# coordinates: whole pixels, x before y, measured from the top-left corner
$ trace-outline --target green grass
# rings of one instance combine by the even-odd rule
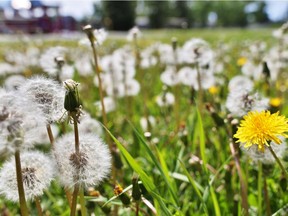
[[[215,121],[215,116],[197,102],[197,92],[192,92],[190,87],[181,85],[179,89],[178,107],[158,107],[155,102],[155,98],[162,90],[163,85],[160,80],[160,74],[165,70],[165,65],[158,64],[148,69],[138,69],[136,76],[141,85],[141,91],[136,97],[117,99],[117,109],[107,115],[109,123],[106,130],[117,148],[117,154],[113,156],[119,166],[116,170],[117,182],[124,188],[123,192],[131,198],[131,202],[127,207],[122,203],[120,197],[114,196],[112,180],[108,179],[95,189],[101,196],[94,197],[86,191],[85,195],[87,211],[96,215],[109,215],[107,212],[117,206],[119,215],[136,215],[135,210],[140,207],[139,215],[153,215],[154,208],[159,215],[244,215],[244,211],[241,205],[241,187],[235,161],[229,147],[234,132],[225,105],[225,101],[228,93],[227,85],[230,78],[241,73],[240,68],[237,64],[237,59],[243,55],[242,50],[248,50],[250,42],[267,42],[267,49],[277,44],[277,40],[271,36],[274,29],[199,29],[177,30],[172,29],[154,30],[143,30],[143,37],[138,40],[140,50],[158,41],[170,44],[172,37],[177,37],[180,47],[186,41],[192,38],[202,38],[211,44],[212,49],[216,51],[219,44],[227,44],[229,48],[226,55],[230,57],[229,62],[224,63],[224,71],[220,76],[225,80],[218,93],[214,95],[204,90],[203,104],[209,104],[214,107],[218,119],[223,120],[224,124]],[[272,214],[279,212],[287,212],[286,206],[288,201],[287,190],[287,179],[283,179],[280,168],[277,164],[265,165],[259,169],[258,164],[254,164],[239,149],[239,145],[235,144],[235,149],[240,152],[239,158],[241,170],[248,188],[249,215],[260,215],[270,209]],[[64,191],[55,180],[41,199],[45,215],[69,215],[69,208]],[[4,62],[5,53],[11,48],[22,52],[32,45],[39,47],[41,52],[52,46],[63,46],[69,49],[82,49],[76,40],[64,40],[50,39],[37,44],[35,35],[32,40],[28,41],[1,42],[0,56]],[[98,90],[93,84],[93,75],[86,77],[77,74],[74,78],[84,87],[79,90],[80,97],[83,102],[83,107],[94,117],[101,121],[93,104],[99,97]],[[124,35],[113,32],[103,46],[99,48],[100,55],[107,54],[127,43]],[[151,114],[156,120],[156,124],[148,129],[152,136],[145,135],[140,125],[140,118]],[[135,175],[139,176],[139,185],[143,199],[139,202],[132,199],[132,179]],[[0,203],[0,209],[7,208],[11,215],[19,214],[18,205],[1,198]],[[278,95],[286,101],[288,97],[273,86],[271,87],[272,96]],[[259,92],[267,94],[263,80],[257,86]],[[32,215],[36,215],[34,203],[30,201],[29,208]],[[41,68],[29,68],[33,74],[41,74]],[[168,87],[168,91],[176,92],[175,87]],[[286,110],[279,107],[281,113]],[[288,158],[284,158],[285,166]],[[2,76],[1,83],[6,78]],[[177,115],[180,121],[176,120]]]

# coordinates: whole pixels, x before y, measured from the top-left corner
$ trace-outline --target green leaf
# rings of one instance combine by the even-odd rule
[[[143,184],[147,190],[158,202],[161,207],[162,210],[165,215],[172,215],[172,214],[167,207],[163,201],[163,198],[158,194],[157,189],[153,182],[140,166],[129,153],[124,147],[112,134],[104,125],[103,126],[107,132],[111,137],[117,146],[120,151],[123,155],[131,167],[139,176],[142,181]]]
[[[205,135],[203,125],[201,114],[198,108],[196,109],[197,113],[197,128],[200,144],[200,150],[201,158],[203,162],[203,166],[206,173],[208,172],[206,164],[207,164],[207,160],[205,150],[206,150],[205,139]]]
[[[193,180],[185,166],[183,162],[181,160],[180,162],[181,166],[184,171],[184,172],[188,179],[190,183],[194,189],[203,206],[204,210],[207,216],[208,214],[209,216],[208,212],[207,207],[202,197],[202,195],[200,191],[199,190],[197,185],[200,185],[195,181]]]
[[[136,135],[141,142],[145,148],[146,152],[148,153],[154,164],[160,172],[162,175],[169,191],[171,193],[174,203],[174,204],[179,205],[179,203],[176,190],[176,186],[172,186],[173,184],[172,185],[173,180],[170,178],[167,166],[163,159],[161,154],[155,145],[154,147],[162,163],[161,164],[159,162],[144,139],[136,129],[131,125]],[[162,167],[161,165],[162,164]]]

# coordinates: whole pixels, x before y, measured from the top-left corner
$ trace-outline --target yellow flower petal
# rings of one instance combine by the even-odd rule
[[[258,145],[258,150],[263,152],[265,150],[265,146],[269,146],[270,141],[273,141],[278,144],[281,144],[281,140],[278,137],[281,136],[287,137],[288,127],[288,119],[284,116],[279,116],[279,112],[272,114],[268,111],[260,111],[262,112],[254,111],[250,111],[245,117],[244,115],[244,120],[242,120],[234,137],[238,139],[237,142],[243,143],[245,148],[248,148],[253,145]]]

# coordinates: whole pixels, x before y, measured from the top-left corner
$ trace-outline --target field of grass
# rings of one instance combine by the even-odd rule
[[[39,140],[29,151],[35,149],[48,155],[55,164],[55,175],[41,195],[26,197],[29,215],[73,215],[73,192],[76,186],[80,187],[76,210],[78,215],[173,215],[177,216],[204,215],[288,215],[287,176],[287,144],[285,138],[288,127],[288,110],[285,105],[287,100],[288,46],[287,28],[277,29],[282,33],[276,37],[272,36],[275,29],[235,29],[143,30],[141,33],[135,30],[134,39],[127,41],[124,33],[108,33],[107,39],[101,44],[100,35],[95,35],[97,42],[95,51],[98,60],[95,68],[95,59],[89,41],[78,43],[82,39],[87,39],[85,34],[64,39],[59,36],[34,36],[19,35],[0,41],[0,71],[1,97],[5,98],[4,88],[12,94],[22,95],[21,86],[36,76],[43,76],[54,80],[62,86],[56,94],[63,97],[63,121],[46,122],[46,126],[53,126],[55,143],[53,148],[49,142],[48,135]],[[111,169],[107,164],[103,180],[101,176],[103,169],[99,169],[99,179],[95,184],[87,182],[85,168],[89,174],[96,172],[98,166],[109,162],[110,155],[97,158],[89,157],[89,153],[83,153],[81,143],[89,142],[84,139],[88,133],[101,138],[111,153]],[[4,180],[5,174],[0,170],[0,211],[2,215],[23,215],[23,205],[8,198],[10,193]],[[2,168],[16,152],[28,151],[23,146],[5,153],[10,136],[3,132],[6,126],[5,102],[0,102],[0,126],[2,131],[0,135],[0,163]],[[77,142],[76,136],[80,136],[80,150],[77,168],[72,161],[73,157],[62,148],[63,154],[57,150],[57,146],[68,133],[72,136],[71,145]],[[243,139],[234,136],[248,114],[263,114],[264,110],[266,115],[262,118],[255,117],[246,131],[248,139],[253,139],[252,146],[245,149]],[[68,157],[72,169],[60,167],[58,157]],[[73,175],[74,184],[67,185],[62,178],[77,170]],[[69,106],[75,105],[76,109],[64,109],[64,95],[66,103],[69,98]],[[102,101],[105,105],[105,112],[101,106],[101,97],[109,97],[110,103]],[[71,78],[79,84],[63,82]],[[24,190],[33,186],[28,186],[23,176]],[[36,175],[36,182],[41,182],[40,177]],[[261,146],[263,139],[268,141],[265,145]],[[19,76],[13,80],[7,81],[14,76]],[[90,161],[94,168],[87,166]],[[40,129],[33,135],[38,136]],[[37,112],[32,107],[30,112]],[[268,119],[271,111],[272,120]],[[85,116],[91,121],[84,121]],[[64,169],[68,174],[61,173]],[[241,75],[241,81],[236,79]]]

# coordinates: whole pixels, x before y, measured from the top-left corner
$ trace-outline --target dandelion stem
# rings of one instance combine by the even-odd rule
[[[23,181],[22,176],[22,172],[20,156],[20,152],[18,149],[15,153],[15,158],[16,170],[17,182],[19,198],[21,214],[23,216],[27,216],[29,215],[26,201],[25,196]]]
[[[244,215],[249,215],[248,213],[249,207],[248,203],[247,186],[243,178],[243,177],[239,160],[238,155],[235,149],[234,144],[233,142],[230,142],[229,147],[230,145],[230,150],[234,158],[236,169],[238,173],[240,181],[241,193],[242,208],[245,210]]]
[[[81,207],[81,216],[86,216],[87,214],[86,208],[85,207],[85,203],[84,192],[83,188],[80,188],[79,197],[79,199]]]
[[[265,175],[264,176],[264,195],[266,210],[266,215],[268,216],[272,215],[271,211],[270,202],[268,194],[267,183]]]
[[[75,150],[77,156],[80,152],[80,146],[79,139],[78,124],[76,114],[77,113],[73,113],[72,115],[73,119],[74,129],[75,145]]]
[[[91,45],[93,53],[94,61],[95,65],[95,69],[98,81],[99,88],[99,92],[100,98],[102,109],[101,108],[102,112],[103,123],[106,128],[108,123],[106,113],[104,102],[104,97],[102,85],[102,81],[100,75],[99,67],[98,63],[97,52],[96,48],[93,41],[92,43],[91,41]]]
[[[102,85],[102,81],[100,75],[99,67],[98,63],[97,52],[94,42],[94,41],[91,40],[91,45],[93,52],[94,61],[95,65],[95,71],[97,76],[99,87],[100,103],[101,101],[102,110],[101,108],[102,113],[103,123],[105,127],[109,129],[108,124],[108,122],[105,108],[104,101],[104,97]],[[106,140],[108,144],[110,152],[112,152],[113,148],[110,136],[107,131],[105,134],[106,136]],[[116,167],[112,166],[112,180],[115,185],[116,183],[116,173],[115,168]]]
[[[198,103],[198,107],[200,111],[201,112],[202,112],[201,109],[202,111],[203,95],[203,91],[202,87],[201,78],[200,69],[198,64],[198,62],[196,66],[197,72],[197,78],[198,88],[197,99]]]
[[[72,200],[70,199],[72,199],[72,195],[68,188],[64,188],[64,189],[68,203],[70,208],[71,208],[71,204]]]
[[[262,214],[262,173],[263,175],[262,168],[262,164],[259,160],[258,163],[258,215],[261,216]]]
[[[43,214],[43,213],[40,201],[38,197],[34,197],[34,200],[36,205],[38,216],[42,216]]]
[[[288,176],[287,172],[284,167],[280,160],[275,153],[270,144],[268,147],[268,148],[275,159],[280,167],[286,179],[287,180],[288,180]]]
[[[72,201],[71,208],[70,216],[75,216],[76,214],[77,198],[79,191],[79,184],[75,184],[73,195]]]
[[[52,149],[54,146],[54,137],[52,132],[51,125],[49,124],[46,125],[48,135]]]

